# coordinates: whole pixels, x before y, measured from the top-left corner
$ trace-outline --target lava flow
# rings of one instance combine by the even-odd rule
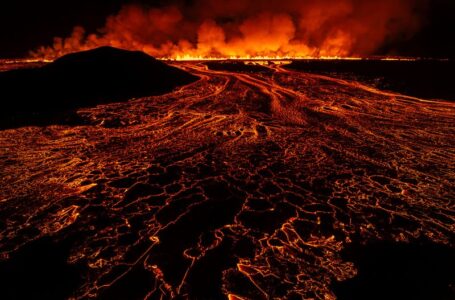
[[[45,298],[168,299],[336,299],[331,284],[356,277],[358,267],[340,253],[351,244],[381,240],[412,242],[422,238],[453,247],[455,170],[455,103],[441,100],[427,100],[379,90],[356,81],[295,71],[280,65],[258,66],[259,71],[251,72],[210,68],[203,62],[175,62],[174,65],[200,77],[198,81],[167,94],[77,110],[86,125],[70,126],[26,127],[0,131],[0,215],[0,250],[3,261],[13,260],[29,248],[31,268],[41,260],[38,242],[51,238],[51,253],[63,248],[63,264],[46,264],[47,270],[76,276],[38,274],[31,282],[39,280],[33,295],[55,284],[61,293]]]

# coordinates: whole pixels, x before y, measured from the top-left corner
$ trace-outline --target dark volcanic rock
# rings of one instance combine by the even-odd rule
[[[17,252],[7,261],[0,261],[0,275],[2,279],[1,291],[2,295],[2,299],[47,299],[51,300],[64,299],[71,297],[72,292],[80,283],[81,279],[79,276],[80,266],[72,265],[68,264],[67,260],[71,244],[70,240],[63,242],[57,243],[46,237],[28,244]]]
[[[301,60],[293,61],[287,68],[300,71],[319,74],[325,74],[335,77],[339,77],[344,79],[360,81],[373,85],[382,90],[388,90],[412,96],[433,99],[455,100],[455,87],[453,74],[455,65],[455,60],[423,60],[409,61],[357,60]]]
[[[35,69],[14,70],[0,73],[0,95],[2,107],[0,111],[0,128],[16,127],[23,125],[42,125],[60,123],[67,117],[69,112],[81,107],[88,107],[106,103],[125,101],[135,97],[139,97],[163,94],[169,92],[176,87],[195,82],[198,78],[180,69],[169,66],[142,52],[135,52],[106,47],[67,55],[43,67]]]
[[[455,253],[448,247],[430,242],[422,239],[411,243],[381,242],[377,241],[366,245],[360,245],[355,243],[346,249],[343,254],[345,258],[354,262],[358,269],[358,275],[346,281],[334,283],[334,290],[339,300],[358,300],[363,299],[378,300],[382,299],[397,300],[402,299],[425,300],[429,299],[440,300],[448,300],[455,299]]]

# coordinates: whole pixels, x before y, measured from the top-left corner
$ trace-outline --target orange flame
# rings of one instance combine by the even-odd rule
[[[279,58],[340,57],[358,57],[372,54],[385,43],[400,38],[411,36],[419,27],[420,16],[415,13],[414,0],[370,0],[366,1],[354,0],[311,0],[307,1],[287,0],[260,1],[256,0],[224,0],[218,1],[198,0],[189,6],[171,6],[163,8],[146,9],[136,5],[125,6],[117,15],[109,17],[104,28],[97,33],[87,34],[82,27],[75,27],[73,33],[68,38],[55,38],[54,45],[41,47],[31,53],[33,57],[51,59],[68,53],[95,48],[101,46],[111,46],[132,50],[140,50],[158,58],[182,60],[236,58],[250,59]]]

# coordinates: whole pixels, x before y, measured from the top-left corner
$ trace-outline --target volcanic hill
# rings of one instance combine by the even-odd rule
[[[60,58],[51,63],[40,68],[15,70],[0,73],[0,96],[2,103],[0,128],[10,128],[25,125],[42,125],[58,123],[68,121],[68,112],[83,107],[89,107],[114,102],[126,101],[133,98],[163,94],[171,91],[175,88],[196,81],[197,77],[177,68],[168,65],[142,52],[136,51],[129,51],[108,47],[102,47],[96,49],[67,55]]]

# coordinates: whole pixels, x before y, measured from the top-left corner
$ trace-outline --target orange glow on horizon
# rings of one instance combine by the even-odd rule
[[[377,57],[345,56],[312,56],[306,55],[298,56],[260,56],[262,55],[254,56],[207,56],[187,54],[179,54],[174,57],[170,56],[164,57],[155,57],[156,59],[164,61],[226,61],[230,60],[247,61],[281,61],[304,60],[345,60],[356,61],[367,60],[390,61],[415,61],[423,59],[431,59],[429,58],[422,58],[418,57],[414,58],[408,57],[391,56]],[[79,52],[77,51],[70,51],[62,53],[55,57],[56,53],[48,53],[48,56],[38,56],[30,58],[5,60],[4,63],[11,64],[20,62],[23,63],[49,63],[62,56],[69,54]],[[144,52],[152,56],[153,56],[153,53]],[[83,49],[81,51],[91,50],[89,49]],[[134,49],[125,49],[128,50],[134,51]]]
[[[69,53],[92,49],[103,46],[109,46],[129,50],[140,50],[156,58],[174,60],[212,60],[235,59],[267,60],[276,59],[358,59],[374,54],[383,46],[392,41],[410,37],[419,29],[420,17],[415,13],[412,1],[383,0],[379,3],[368,1],[354,3],[350,0],[286,1],[269,1],[245,0],[217,1],[197,0],[191,5],[171,5],[159,8],[144,7],[137,5],[126,5],[115,15],[108,17],[104,26],[94,33],[87,33],[83,27],[75,27],[70,35],[64,38],[56,37],[52,45],[46,45],[31,51],[31,57],[53,59]],[[401,20],[394,25],[389,25],[395,20]]]

